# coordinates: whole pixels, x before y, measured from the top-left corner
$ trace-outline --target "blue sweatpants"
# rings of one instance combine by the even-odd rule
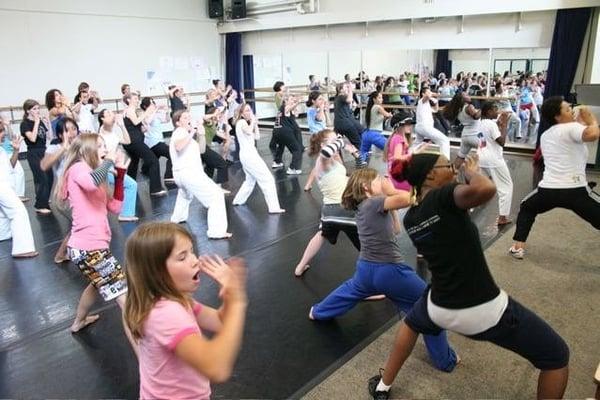
[[[363,160],[366,159],[367,153],[371,150],[371,146],[374,145],[383,151],[387,139],[383,136],[381,131],[375,130],[365,130],[362,135],[362,139],[360,147],[360,153]]]
[[[394,302],[399,312],[408,313],[414,304],[422,295],[426,289],[426,284],[409,265],[401,264],[376,263],[358,259],[356,271],[353,277],[341,285],[331,293],[321,302],[313,306],[312,316],[317,320],[327,320],[344,314],[352,308],[359,302],[372,295],[383,294],[390,300]],[[448,372],[452,371],[456,364],[457,357],[447,340],[446,332],[442,331],[439,335],[424,335],[425,344],[431,359],[436,368]]]
[[[120,215],[122,217],[131,217],[135,216],[136,210],[137,188],[137,182],[132,178],[126,174],[124,180],[124,196],[122,208]],[[114,186],[114,176],[111,172],[108,175],[108,183],[112,186]]]

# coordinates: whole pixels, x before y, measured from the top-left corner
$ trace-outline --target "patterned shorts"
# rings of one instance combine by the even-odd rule
[[[118,261],[112,254],[109,249],[94,250],[90,251],[74,249],[69,247],[68,251],[70,259],[75,263],[90,282],[98,291],[105,301],[111,300],[127,292],[127,285],[124,273]]]

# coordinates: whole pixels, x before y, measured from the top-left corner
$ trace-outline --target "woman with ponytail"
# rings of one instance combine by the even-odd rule
[[[399,312],[408,313],[416,302],[426,290],[426,284],[416,273],[413,268],[404,263],[399,240],[400,224],[396,210],[410,206],[410,197],[408,192],[395,190],[389,181],[378,174],[374,169],[366,168],[355,171],[351,176],[342,195],[342,207],[356,212],[356,222],[360,245],[360,251],[354,276],[332,292],[322,301],[311,308],[309,318],[315,320],[327,320],[343,315],[366,297],[379,294],[383,294],[395,304]],[[425,336],[424,340],[431,359],[437,369],[449,372],[453,370],[458,361],[458,357],[449,345],[444,332],[435,335]]]
[[[369,95],[367,105],[365,119],[367,126],[367,130],[362,135],[362,139],[360,149],[362,159],[366,161],[372,145],[374,145],[383,151],[387,140],[383,134],[383,127],[385,119],[392,117],[392,114],[388,112],[382,107],[383,101],[383,97],[381,92],[375,91]]]
[[[232,202],[233,205],[244,205],[252,193],[257,182],[262,191],[270,214],[278,214],[286,212],[280,205],[273,175],[258,152],[255,143],[260,137],[258,124],[258,120],[254,114],[249,104],[243,103],[238,110],[235,124],[236,134],[240,147],[240,160],[245,175],[245,179]]]
[[[451,122],[457,120],[462,124],[463,128],[461,135],[461,143],[459,151],[455,160],[455,166],[459,168],[468,154],[472,149],[476,150],[479,146],[480,142],[479,134],[481,133],[481,111],[475,108],[471,102],[471,99],[466,92],[461,92],[454,95],[451,101],[445,107],[443,112],[444,118]]]
[[[306,104],[307,108],[307,121],[310,133],[315,134],[327,128],[327,124],[329,123],[329,109],[330,107],[328,101],[318,91],[314,91],[309,94]]]
[[[519,354],[541,370],[538,381],[538,398],[561,398],[567,385],[569,350],[563,339],[542,319],[510,297],[496,285],[485,260],[477,228],[470,218],[469,209],[484,204],[495,195],[496,189],[492,181],[480,173],[477,156],[469,156],[462,167],[467,184],[459,184],[454,166],[445,155],[434,153],[417,153],[409,159],[395,161],[392,171],[393,178],[407,181],[412,185],[412,204],[404,219],[404,226],[417,251],[424,256],[432,275],[430,289],[426,290],[408,313],[400,326],[393,350],[383,371],[369,380],[369,390],[373,398],[385,399],[389,398],[389,390],[398,372],[411,353],[419,334],[437,335],[449,330],[478,341],[488,341]]]
[[[346,186],[348,179],[343,161],[340,155],[342,149],[352,153],[357,151],[351,144],[346,143],[331,130],[323,130],[311,137],[309,152],[309,156],[317,158],[309,179],[315,179],[323,196],[323,203],[319,229],[309,242],[300,261],[297,265],[294,272],[297,277],[301,276],[310,267],[309,262],[318,252],[326,240],[335,246],[340,230],[345,233],[357,250],[360,250],[360,245],[354,212],[346,210],[341,207],[342,194]]]

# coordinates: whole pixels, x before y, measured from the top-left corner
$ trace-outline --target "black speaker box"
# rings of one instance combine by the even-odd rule
[[[234,19],[241,19],[246,18],[246,1],[244,0],[232,0],[231,7],[232,14],[231,18]]]
[[[225,15],[224,14],[223,0],[208,0],[208,12],[209,18],[221,18]]]

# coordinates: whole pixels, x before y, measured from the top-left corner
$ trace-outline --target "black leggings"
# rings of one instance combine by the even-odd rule
[[[131,158],[131,162],[126,173],[136,181],[140,157],[143,161],[143,169],[146,171],[149,178],[150,193],[156,193],[162,191],[163,189],[160,177],[160,167],[158,159],[152,150],[142,141],[136,141],[123,146]]]
[[[568,189],[548,189],[539,187],[523,199],[517,219],[516,228],[513,240],[525,243],[537,215],[551,210],[555,208],[564,208],[572,211],[591,224],[600,231],[600,203],[589,190],[587,186],[583,187]]]
[[[347,118],[334,125],[335,132],[343,135],[347,137],[351,144],[358,149],[360,149],[361,141],[361,136],[364,129],[362,125],[358,121],[351,119]]]
[[[45,153],[45,148],[30,148],[27,152],[27,160],[33,175],[35,191],[35,196],[36,196],[34,208],[39,209],[49,209],[49,202],[53,181],[53,170],[51,169],[44,171],[40,168],[40,163]]]
[[[166,167],[164,175],[164,179],[173,179],[172,168],[172,163],[170,158],[169,147],[165,142],[159,142],[151,148],[151,150],[159,160],[161,156],[167,159]]]
[[[220,155],[209,147],[207,146],[205,152],[200,156],[205,165],[204,171],[212,180],[216,168],[217,174],[215,181],[216,183],[220,184],[228,182],[228,165],[221,155]]]
[[[289,167],[290,169],[301,170],[303,147],[301,133],[295,130],[282,128],[278,128],[273,131],[273,137],[276,145],[277,145],[274,157],[274,162],[281,163],[285,146],[286,146],[292,155],[292,160]]]

